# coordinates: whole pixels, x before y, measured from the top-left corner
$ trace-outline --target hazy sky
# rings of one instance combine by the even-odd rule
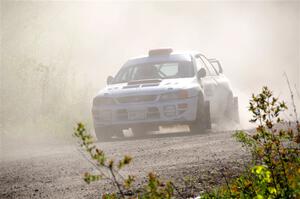
[[[247,100],[252,92],[256,92],[264,85],[270,86],[280,96],[288,99],[287,86],[283,77],[284,71],[288,74],[293,88],[300,89],[300,1],[284,1],[280,2],[264,1],[249,2],[245,1],[185,2],[83,2],[23,2],[1,1],[1,114],[2,128],[7,133],[13,132],[34,131],[42,132],[51,129],[56,132],[70,129],[74,121],[91,121],[90,109],[92,97],[105,85],[106,77],[114,74],[128,58],[147,53],[148,49],[162,47],[171,47],[178,50],[198,50],[209,57],[219,59],[222,63],[225,73],[229,77],[236,92],[241,98],[241,107],[246,110]]]

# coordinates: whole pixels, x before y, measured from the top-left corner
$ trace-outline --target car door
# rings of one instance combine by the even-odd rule
[[[196,55],[195,58],[196,63],[197,67],[197,71],[198,71],[202,68],[204,68],[206,71],[206,76],[200,79],[204,92],[205,101],[206,100],[210,101],[210,105],[211,115],[213,121],[216,115],[216,95],[215,97],[216,90],[218,86],[217,82],[214,77],[214,73],[210,70],[209,69],[205,63],[204,60],[205,57],[202,55]]]
[[[229,81],[227,77],[223,74],[223,70],[221,65],[219,61],[215,59],[209,59],[208,62],[209,62],[208,67],[212,68],[216,73],[216,74],[214,77],[214,78],[217,83],[217,87],[215,91],[216,108],[218,113],[218,116],[221,120],[223,116],[224,118],[225,113],[233,98],[232,89],[231,89]]]

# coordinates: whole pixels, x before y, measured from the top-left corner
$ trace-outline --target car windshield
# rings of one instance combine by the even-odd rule
[[[153,79],[163,79],[182,78],[193,77],[194,75],[194,69],[191,61],[181,61],[179,62],[164,62],[148,63],[144,63],[135,65],[127,66],[121,69],[117,74],[114,79],[113,83],[122,83],[136,80]]]

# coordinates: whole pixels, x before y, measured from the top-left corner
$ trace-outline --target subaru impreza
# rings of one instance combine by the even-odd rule
[[[222,67],[219,61],[215,59],[209,59],[197,51],[179,52],[174,51],[168,47],[167,49],[154,49],[149,51],[147,55],[130,59],[124,64],[114,77],[110,76],[107,79],[107,86],[98,93],[93,99],[92,112],[95,131],[98,140],[107,140],[113,137],[123,137],[123,129],[131,129],[134,136],[140,136],[144,135],[148,132],[158,130],[159,126],[178,125],[188,125],[191,132],[200,132],[206,129],[210,129],[213,123],[226,119],[238,122],[239,118],[238,113],[238,100],[234,95],[228,79],[223,73]]]

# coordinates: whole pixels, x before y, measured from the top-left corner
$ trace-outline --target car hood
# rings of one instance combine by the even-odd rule
[[[115,97],[135,95],[141,95],[146,94],[144,95],[153,94],[158,94],[175,91],[175,90],[186,89],[198,88],[197,79],[193,77],[194,78],[181,78],[173,79],[151,80],[142,80],[131,82],[116,84],[109,85],[105,88],[99,91],[99,92],[96,97],[101,96]]]

